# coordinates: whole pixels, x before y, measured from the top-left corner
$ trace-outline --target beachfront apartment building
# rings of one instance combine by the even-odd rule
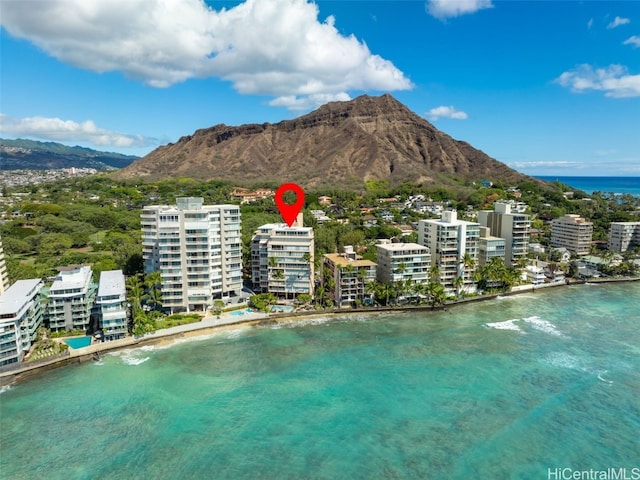
[[[9,288],[9,279],[7,270],[1,238],[0,239],[0,296]]]
[[[490,228],[490,235],[505,239],[505,263],[508,265],[514,265],[518,260],[527,256],[530,237],[531,222],[528,215],[513,211],[514,204],[507,202],[494,202],[494,210],[480,210],[478,213],[478,223],[483,226]]]
[[[104,341],[110,341],[125,338],[128,325],[127,304],[125,278],[122,270],[114,270],[110,271],[102,271],[100,275],[96,300],[95,305],[99,327],[102,331]]]
[[[640,222],[612,222],[610,225],[608,249],[614,252],[621,253],[640,247]]]
[[[471,292],[475,291],[476,286],[473,278],[478,261],[480,228],[480,224],[457,219],[457,212],[452,210],[443,211],[442,217],[438,219],[420,220],[418,228],[418,243],[429,248],[431,255],[431,266],[437,269],[440,281],[449,295],[461,290]],[[457,285],[457,277],[461,277],[461,284]]]
[[[429,279],[429,272],[431,261],[431,255],[427,247],[414,243],[390,243],[384,242],[376,245],[377,253],[377,261],[376,278],[378,282],[385,283],[389,283],[403,281],[410,281],[414,283],[427,283]]]
[[[488,264],[496,257],[501,258],[504,263],[506,248],[506,241],[502,238],[490,235],[490,229],[487,227],[480,227],[479,231],[478,248],[478,265],[481,266]]]
[[[47,305],[45,318],[49,328],[52,332],[76,330],[84,330],[85,332],[89,329],[91,320],[91,312],[95,301],[97,286],[92,279],[92,271],[91,266],[79,265],[64,267],[60,267],[58,275],[47,292],[45,288],[45,294]]]
[[[592,241],[593,227],[593,223],[576,214],[567,214],[559,218],[552,220],[551,225],[550,246],[553,248],[563,247],[572,253],[579,256],[589,254]]]
[[[38,327],[43,323],[43,310],[40,295],[43,284],[42,279],[30,279],[26,280],[18,280],[0,295],[0,366],[20,362],[36,340]]]
[[[368,291],[367,286],[376,279],[376,263],[370,260],[363,259],[356,254],[352,246],[344,246],[344,254],[325,254],[323,260],[324,266],[323,275],[333,279],[334,288],[328,292],[330,298],[337,307],[353,305],[356,300],[368,305],[372,303],[372,293]]]
[[[303,226],[302,214],[299,214],[295,222],[290,227],[285,224],[266,224],[259,227],[252,238],[251,253],[252,280],[254,291],[262,293],[274,293],[278,298],[291,299],[300,294],[314,295],[314,232],[312,228]]]
[[[241,219],[239,205],[204,205],[203,198],[197,197],[176,198],[176,206],[158,205],[144,207],[141,215],[143,254],[145,273],[159,271],[162,278],[162,304],[164,309],[171,312],[188,311],[205,311],[217,299],[227,300],[240,294],[242,287]]]

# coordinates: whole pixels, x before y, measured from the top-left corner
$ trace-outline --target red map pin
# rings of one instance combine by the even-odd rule
[[[284,183],[275,191],[275,202],[280,212],[282,217],[290,228],[294,223],[304,204],[305,197],[304,192],[300,186],[294,183]],[[283,196],[287,191],[293,191],[296,195],[296,200],[293,204],[289,204],[284,201]]]

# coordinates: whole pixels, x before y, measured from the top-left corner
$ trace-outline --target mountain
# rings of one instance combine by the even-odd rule
[[[306,115],[277,123],[249,124],[234,127],[222,124],[196,131],[193,135],[180,138],[177,143],[161,146],[114,175],[120,178],[143,178],[155,180],[181,176],[203,179],[221,179],[238,183],[290,181],[313,187],[321,186],[360,187],[368,180],[386,180],[393,184],[405,182],[451,184],[456,180],[473,181],[485,180],[511,182],[529,178],[490,157],[467,143],[455,140],[409,109],[389,94],[375,97],[365,95],[346,102],[331,102]]]
[[[91,149],[78,146],[71,147],[53,142],[42,142],[24,139],[11,140],[7,139],[0,139],[0,170],[32,169],[37,170],[71,168],[94,168],[98,170],[111,170],[126,167],[140,157],[123,155],[117,153],[96,151]]]

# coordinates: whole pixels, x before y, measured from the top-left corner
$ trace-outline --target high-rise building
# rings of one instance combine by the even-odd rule
[[[444,211],[440,219],[420,220],[418,230],[419,243],[428,247],[431,253],[431,267],[437,267],[439,274],[439,280],[445,288],[448,293],[454,293],[459,290],[470,292],[475,291],[475,284],[473,278],[478,259],[478,249],[480,224],[457,219],[457,211]],[[462,283],[458,284],[457,277],[462,278]]]
[[[478,212],[478,223],[490,229],[490,235],[505,239],[505,264],[512,265],[521,258],[526,258],[530,236],[530,228],[531,224],[528,214],[512,212],[512,204],[507,202],[496,202],[494,205],[494,210],[482,210]]]
[[[377,253],[377,271],[376,276],[378,281],[382,283],[389,283],[401,281],[410,281],[414,283],[424,283],[428,282],[431,257],[428,247],[414,243],[380,243],[376,245]]]
[[[108,341],[120,339],[126,336],[128,323],[125,279],[122,270],[116,270],[112,271],[101,271],[100,276],[98,290],[95,306],[97,311],[99,322],[99,328],[103,331],[103,340]]]
[[[95,300],[97,286],[92,280],[92,271],[90,266],[78,265],[66,267],[60,267],[58,275],[46,294],[47,302],[46,317],[50,330],[55,332],[60,331],[81,330],[87,331],[90,325],[91,313]]]
[[[609,250],[620,253],[625,252],[634,248],[640,247],[640,222],[613,222],[610,224],[609,239],[608,246]]]
[[[9,281],[7,269],[5,261],[3,248],[1,238],[0,239],[0,296],[9,288]]]
[[[29,279],[27,280],[18,280],[0,296],[0,366],[20,362],[36,340],[38,327],[43,323],[43,312],[40,297],[40,291],[44,283],[39,279]]]
[[[346,305],[350,306],[357,300],[366,304],[371,302],[372,298],[372,294],[367,291],[367,285],[371,282],[376,279],[376,263],[369,260],[363,259],[357,256],[352,246],[344,246],[344,254],[324,254],[324,264],[327,275],[333,279],[334,289],[327,293],[336,306],[341,307]]]
[[[226,299],[240,294],[242,287],[241,227],[240,210],[237,205],[203,205],[203,198],[186,197],[176,199],[176,206],[160,205],[144,207],[141,216],[143,240],[143,255],[146,273],[160,271],[162,279],[162,306],[170,312],[204,310],[211,307],[214,299]]]
[[[294,298],[299,294],[314,294],[314,233],[311,227],[303,227],[301,213],[295,223],[290,227],[285,224],[266,224],[257,229],[252,239],[251,253],[252,271],[252,281],[255,291],[263,293],[272,293],[282,298]]]
[[[576,214],[567,214],[562,217],[553,220],[551,226],[550,246],[556,248],[563,247],[574,254],[579,255],[585,255],[589,254],[592,240],[593,227],[593,223]]]

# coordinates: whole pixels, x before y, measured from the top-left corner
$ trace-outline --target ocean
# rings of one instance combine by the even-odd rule
[[[598,191],[605,193],[628,194],[640,197],[640,177],[594,177],[572,176],[536,176],[536,178],[551,182],[557,180],[564,184],[583,191],[589,194]]]
[[[234,330],[161,347],[143,347],[105,355],[100,361],[60,368],[6,389],[0,396],[0,477],[7,479],[366,479],[503,479],[564,478],[553,473],[626,468],[627,479],[640,464],[640,283],[560,287],[449,308],[441,312],[417,312],[376,316],[350,315],[334,320],[317,319],[297,324]]]

